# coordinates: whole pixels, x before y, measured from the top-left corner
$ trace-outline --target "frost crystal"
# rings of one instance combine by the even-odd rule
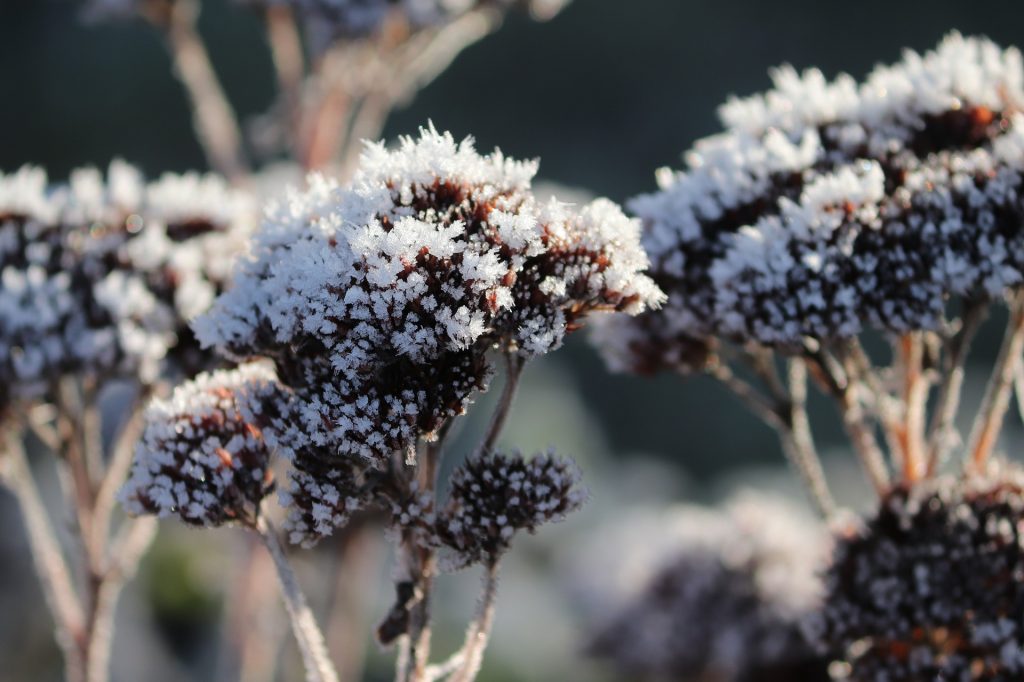
[[[585,488],[581,487],[579,469],[570,461],[556,457],[553,453],[539,454],[528,460],[517,453],[511,455],[493,454],[469,459],[452,474],[449,500],[438,516],[437,531],[441,543],[456,552],[455,565],[462,566],[476,562],[493,561],[508,549],[515,532],[522,530],[532,532],[545,523],[562,520],[566,515],[582,506],[588,494]]]
[[[201,526],[215,526],[232,521],[252,523],[257,516],[260,502],[271,489],[272,474],[270,470],[272,439],[264,436],[264,428],[277,418],[283,406],[284,394],[269,368],[260,364],[251,364],[235,369],[203,374],[175,389],[169,401],[155,401],[147,408],[145,429],[136,453],[130,477],[120,493],[122,504],[132,514],[155,514],[161,517],[176,516],[186,523]]]
[[[149,384],[168,369],[192,374],[202,366],[187,320],[208,306],[223,287],[232,256],[241,250],[253,223],[251,201],[215,176],[168,175],[147,186],[135,168],[115,160],[105,179],[95,168],[75,171],[66,185],[48,186],[45,171],[30,167],[0,177],[0,379],[10,399],[30,399],[44,395],[60,376],[72,373],[129,375]]]
[[[822,645],[835,657],[850,664],[851,679],[881,679],[903,681],[931,679],[1009,681],[1024,676],[1024,636],[1019,619],[1024,598],[1024,550],[1020,534],[1024,516],[1024,478],[1018,470],[1011,468],[966,479],[940,478],[893,491],[864,527],[840,539],[826,579],[827,596],[818,629]]]
[[[499,152],[481,156],[468,139],[460,143],[430,127],[417,138],[403,138],[397,150],[369,144],[353,182],[346,188],[317,175],[310,178],[308,189],[271,208],[249,258],[241,263],[231,290],[193,325],[201,341],[239,359],[257,356],[273,358],[280,378],[294,393],[288,453],[298,464],[306,451],[320,453],[310,471],[345,471],[340,457],[357,457],[356,466],[385,467],[392,453],[408,451],[466,408],[474,393],[486,387],[491,371],[486,355],[495,346],[527,356],[550,352],[593,311],[620,311],[633,314],[660,303],[662,294],[643,271],[648,262],[639,242],[639,225],[603,198],[578,209],[554,201],[538,204],[530,189],[537,163],[508,160]],[[317,481],[302,474],[294,481],[307,500],[316,490]],[[327,525],[311,522],[313,506],[306,503],[298,533]],[[331,519],[342,519],[333,502]]]
[[[683,352],[671,348],[673,338],[708,344],[715,337],[787,348],[801,347],[806,339],[829,340],[851,337],[868,327],[897,333],[938,327],[947,297],[994,298],[1024,281],[1024,218],[1018,196],[1024,171],[1024,69],[1017,49],[1002,50],[987,40],[951,34],[933,51],[922,56],[908,51],[899,64],[877,67],[861,85],[846,75],[828,83],[818,70],[799,74],[789,67],[774,72],[775,89],[765,94],[730,102],[720,110],[727,131],[697,143],[682,172],[660,171],[658,193],[635,198],[629,206],[645,222],[644,244],[652,259],[652,274],[669,296],[661,322],[636,321],[654,333],[657,347],[638,345],[640,351],[664,355],[630,360],[630,345],[645,332],[620,321],[603,338],[612,360],[627,366],[674,365]]]
[[[826,533],[786,502],[761,495],[745,494],[731,501],[723,512],[688,507],[676,534],[682,546],[675,551],[675,557],[655,571],[632,599],[599,629],[588,647],[593,655],[610,660],[625,678],[640,680],[733,680],[749,682],[829,680],[826,661],[815,653],[802,633],[802,620],[818,606],[821,586],[816,574],[827,553]]]

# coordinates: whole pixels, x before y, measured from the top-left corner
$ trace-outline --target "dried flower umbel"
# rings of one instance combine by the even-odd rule
[[[478,153],[469,139],[459,143],[430,127],[392,149],[369,144],[353,181],[343,186],[322,176],[311,176],[308,188],[271,207],[247,257],[238,266],[231,289],[193,324],[199,339],[237,361],[268,359],[276,369],[276,380],[253,369],[203,377],[180,389],[170,404],[155,406],[125,495],[133,511],[174,514],[201,526],[236,520],[268,536],[258,502],[266,487],[240,475],[267,472],[268,446],[290,463],[289,481],[280,498],[288,513],[285,526],[291,540],[309,547],[360,512],[373,511],[390,527],[400,549],[395,603],[378,632],[383,643],[400,642],[397,678],[472,680],[478,672],[493,616],[499,561],[517,530],[533,530],[578,508],[585,497],[574,465],[548,454],[531,458],[493,453],[526,361],[560,347],[564,337],[596,312],[639,313],[664,297],[643,271],[648,262],[639,244],[639,225],[603,198],[578,209],[554,201],[539,204],[529,187],[537,165]],[[465,646],[441,667],[429,665],[430,591],[442,547],[454,568],[483,563],[486,572],[480,611],[468,630]],[[436,498],[437,473],[450,424],[488,384],[495,356],[506,366],[505,388],[479,448],[453,473],[449,498],[442,507]],[[311,677],[332,679],[331,665],[316,654],[320,637],[295,625]],[[291,582],[288,565],[276,555],[284,584]],[[291,612],[308,613],[299,601]]]
[[[1024,69],[1019,51],[951,33],[932,53],[906,53],[900,64],[876,68],[861,85],[846,75],[829,82],[817,71],[776,70],[772,92],[727,103],[720,112],[727,131],[697,143],[682,173],[659,173],[660,192],[635,199],[630,205],[643,221],[653,276],[669,296],[664,308],[633,320],[612,320],[596,337],[614,367],[636,371],[705,371],[718,378],[779,432],[783,445],[824,516],[835,509],[815,451],[805,406],[808,378],[837,403],[852,444],[878,496],[879,511],[859,534],[840,542],[825,609],[830,653],[851,668],[854,679],[1011,679],[1018,674],[1002,648],[1019,651],[1019,642],[991,613],[1005,606],[1008,619],[1019,619],[1020,604],[993,606],[972,565],[1007,539],[998,526],[1016,526],[1010,490],[986,478],[1015,379],[1024,377],[1021,359],[1024,348],[1024,211],[1020,193],[1024,175]],[[988,310],[1004,301],[1010,310],[1004,341],[970,432],[962,441],[955,427],[968,349]],[[953,485],[936,480],[952,451],[963,452],[963,480]],[[887,362],[869,354],[860,343],[868,333],[888,340],[892,352]],[[932,578],[957,591],[957,603],[943,606],[916,590],[937,588]],[[981,613],[978,632],[967,622]],[[1003,583],[1012,593],[1019,575]]]
[[[667,562],[650,568],[639,589],[592,633],[587,649],[591,655],[610,661],[625,680],[734,680],[750,682],[828,680],[828,660],[816,652],[803,633],[803,621],[819,608],[822,592],[818,574],[828,555],[827,533],[802,511],[770,495],[746,493],[731,500],[722,511],[691,507],[680,509],[664,521],[662,541],[669,545]]]
[[[46,599],[53,614],[69,680],[105,680],[114,610],[121,584],[132,574],[154,531],[149,519],[118,524],[113,517],[115,492],[125,477],[146,396],[159,391],[164,382],[191,375],[217,362],[210,354],[200,351],[187,321],[205,309],[225,286],[232,258],[243,246],[257,216],[248,195],[212,175],[168,175],[147,184],[135,167],[115,160],[105,177],[95,169],[77,169],[66,184],[50,185],[43,169],[28,167],[0,177],[0,374],[4,481],[18,498]],[[55,455],[54,460],[72,486],[66,504],[84,554],[72,566],[86,578],[87,590],[79,590],[72,581],[64,550],[53,535],[49,511],[42,503],[24,453],[24,435],[29,430]],[[130,398],[117,412],[121,422],[105,425],[117,435],[104,447],[102,407],[115,399],[114,387],[127,387]]]

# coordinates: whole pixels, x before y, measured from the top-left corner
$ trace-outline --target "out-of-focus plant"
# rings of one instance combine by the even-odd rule
[[[633,200],[631,207],[643,220],[653,276],[670,297],[662,310],[628,321],[612,321],[595,336],[613,367],[633,371],[706,372],[720,380],[779,433],[783,447],[822,514],[834,519],[835,507],[816,453],[806,410],[807,379],[833,400],[877,497],[876,510],[862,525],[837,523],[839,536],[819,629],[820,642],[851,678],[860,680],[1017,679],[1024,669],[1021,592],[1019,473],[992,457],[1020,368],[1024,341],[1024,202],[1024,72],[1020,52],[954,33],[924,56],[909,51],[897,65],[876,68],[861,85],[846,75],[829,82],[815,69],[800,74],[788,66],[774,72],[775,90],[727,103],[719,112],[727,131],[697,143],[683,172],[659,172],[660,192]],[[987,313],[1004,301],[1009,311],[1005,337],[973,424],[962,441],[956,428],[965,363],[972,340]],[[876,340],[886,341],[890,352],[872,352]],[[943,474],[953,452],[957,473]]]
[[[114,161],[105,180],[95,168],[75,171],[67,185],[48,185],[44,170],[28,167],[0,178],[0,282],[0,473],[20,505],[36,567],[65,658],[67,680],[106,680],[115,606],[121,589],[153,536],[154,524],[145,519],[119,522],[114,497],[126,475],[142,422],[142,405],[165,384],[192,375],[214,363],[210,353],[201,351],[186,321],[209,305],[228,279],[231,258],[243,245],[257,218],[248,196],[232,189],[215,176],[169,174],[147,185],[136,168]],[[26,454],[26,443],[49,450],[60,474],[65,505],[53,510],[43,501]],[[71,553],[65,551],[54,532],[53,516],[63,524],[68,514],[76,538]]]

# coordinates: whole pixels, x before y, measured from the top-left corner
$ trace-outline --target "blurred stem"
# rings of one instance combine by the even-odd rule
[[[87,682],[106,682],[109,678],[116,609],[120,595],[126,583],[135,573],[141,559],[156,535],[157,521],[152,517],[139,517],[126,523],[111,550],[110,566],[106,569],[99,582],[91,609],[89,629]]]
[[[254,527],[273,560],[276,568],[281,593],[292,624],[292,628],[305,666],[307,682],[338,682],[338,676],[328,656],[323,636],[307,603],[274,528],[264,514],[260,514]]]
[[[284,4],[268,4],[265,16],[267,36],[280,95],[280,100],[287,128],[288,143],[293,147],[293,156],[298,157],[299,153],[297,146],[300,138],[302,121],[301,110],[302,87],[305,69],[302,47],[292,8]]]
[[[494,557],[488,561],[483,578],[483,586],[476,616],[467,631],[465,642],[462,648],[461,664],[449,678],[449,682],[471,682],[476,679],[481,667],[484,653],[488,643],[494,619],[497,594],[499,566],[500,558]]]
[[[866,388],[859,379],[852,379],[850,370],[830,353],[825,350],[810,354],[807,358],[813,365],[826,393],[832,396],[838,405],[845,428],[866,475],[878,495],[883,497],[891,487],[884,455],[878,444],[873,425],[865,413],[858,393]]]
[[[215,73],[207,51],[197,30],[199,4],[194,0],[175,0],[164,30],[176,74],[189,96],[193,113],[193,122],[197,137],[211,167],[235,183],[243,182],[250,174],[244,157],[242,138],[236,116]]]
[[[835,504],[814,443],[806,408],[806,365],[799,359],[791,360],[788,367],[788,383],[784,383],[779,379],[772,359],[763,357],[755,363],[754,369],[773,393],[773,398],[766,396],[752,385],[739,377],[725,364],[717,363],[708,370],[710,375],[722,383],[758,417],[776,431],[785,455],[802,480],[814,506],[822,518],[830,518],[835,512]]]
[[[921,332],[912,332],[900,336],[897,345],[899,362],[903,383],[902,389],[903,417],[899,426],[896,430],[902,456],[902,477],[905,482],[912,483],[925,473],[926,462],[925,447],[925,422],[929,383],[923,371],[924,351],[924,340]]]
[[[0,424],[3,438],[4,450],[0,455],[3,459],[3,481],[14,495],[21,511],[31,554],[44,596],[55,625],[55,639],[64,656],[66,679],[70,682],[82,682],[86,681],[84,652],[87,640],[83,611],[73,586],[64,556],[32,474],[26,455],[19,430]]]
[[[1009,402],[1011,390],[1024,347],[1024,292],[1016,292],[1010,304],[1010,314],[1005,335],[983,398],[981,406],[972,427],[968,441],[969,465],[974,471],[979,472],[983,470],[997,441]]]
[[[942,380],[939,386],[935,410],[929,430],[927,471],[929,476],[935,474],[952,445],[955,429],[955,418],[959,410],[965,373],[965,365],[971,344],[984,319],[987,307],[985,303],[980,301],[965,302],[959,329],[953,337],[947,341],[944,356],[944,368]]]

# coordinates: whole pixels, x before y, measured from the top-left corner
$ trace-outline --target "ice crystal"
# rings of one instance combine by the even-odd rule
[[[272,475],[270,468],[273,441],[264,435],[264,428],[279,416],[285,397],[271,370],[266,366],[254,363],[237,369],[204,374],[176,388],[169,400],[154,400],[145,413],[145,429],[137,449],[130,477],[120,493],[125,508],[132,514],[155,514],[162,518],[176,516],[186,523],[201,526],[215,526],[232,521],[252,523],[258,514],[260,502],[271,489]]]

